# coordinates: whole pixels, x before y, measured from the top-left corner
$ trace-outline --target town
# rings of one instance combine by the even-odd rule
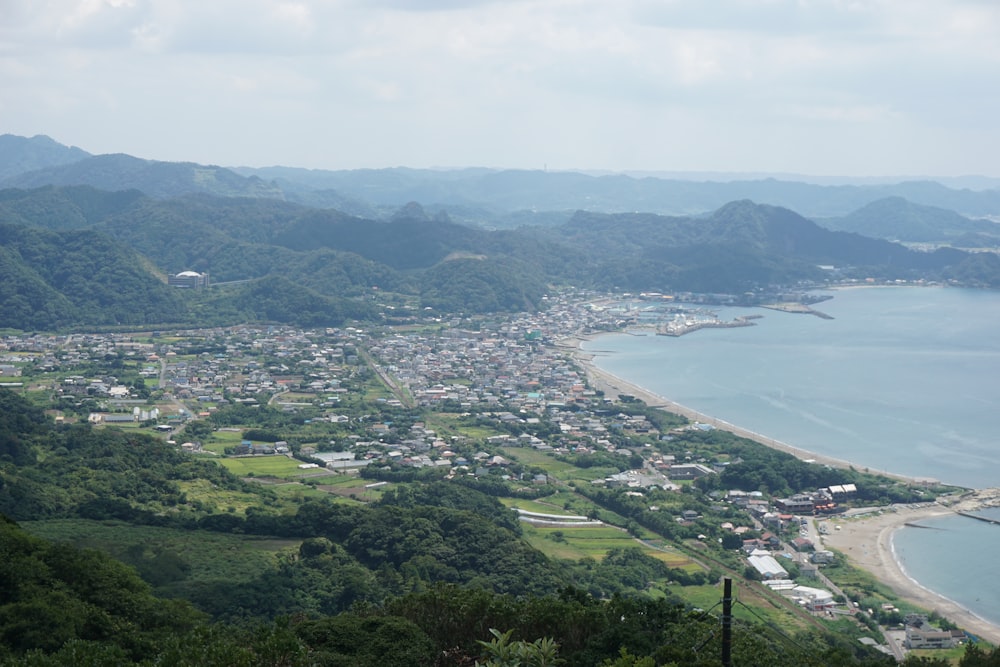
[[[215,459],[232,472],[263,484],[294,485],[363,502],[424,471],[441,479],[470,478],[502,498],[534,532],[537,544],[584,542],[586,531],[607,528],[623,533],[618,544],[641,543],[678,570],[714,576],[735,571],[766,600],[782,600],[788,611],[836,622],[848,618],[864,640],[901,660],[907,650],[953,648],[969,638],[951,624],[900,604],[889,591],[853,586],[844,558],[823,546],[824,536],[860,511],[892,511],[895,503],[928,502],[952,489],[851,475],[852,482],[799,488],[789,483],[768,493],[746,481],[749,451],[767,460],[779,454],[749,444],[712,426],[651,408],[631,395],[611,396],[593,386],[575,353],[582,336],[660,325],[650,319],[651,297],[570,294],[552,297],[545,311],[491,320],[430,318],[407,326],[310,330],[274,326],[64,335],[9,335],[0,340],[0,384],[44,402],[57,423],[76,422],[155,433],[192,455]],[[832,469],[784,456],[815,479],[831,478]],[[600,557],[605,551],[571,551],[567,554]]]

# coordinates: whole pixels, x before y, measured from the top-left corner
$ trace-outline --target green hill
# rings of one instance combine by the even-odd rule
[[[0,310],[3,314],[0,326],[24,329],[50,329],[68,326],[133,325],[183,319],[185,308],[180,295],[151,274],[134,252],[103,235],[89,230],[56,232],[0,223]]]
[[[86,157],[80,160],[12,175],[2,181],[3,186],[9,188],[35,188],[47,185],[86,185],[105,190],[114,191],[135,189],[154,197],[169,197],[191,192],[203,192],[227,196],[281,198],[282,194],[279,188],[256,177],[243,177],[228,169],[189,163],[152,161],[121,154],[112,154]]]
[[[1000,239],[1000,225],[986,220],[971,220],[952,211],[939,207],[915,204],[901,197],[890,197],[875,201],[843,217],[818,220],[819,224],[830,229],[857,233],[865,236],[896,241],[920,243],[948,243],[963,235],[974,234]]]
[[[198,193],[158,200],[135,190],[108,192],[85,186],[0,190],[0,222],[4,227],[0,270],[5,278],[0,294],[5,309],[0,324],[17,328],[57,328],[77,325],[130,326],[160,323],[232,324],[247,320],[333,326],[352,318],[396,317],[401,312],[377,311],[370,299],[377,292],[405,310],[431,308],[436,314],[536,310],[553,285],[602,289],[739,293],[828,278],[819,265],[834,265],[844,276],[857,278],[955,280],[972,285],[1000,285],[997,257],[977,257],[951,248],[921,253],[888,241],[821,227],[790,210],[743,200],[731,202],[705,217],[669,217],[646,213],[607,214],[579,211],[563,224],[493,231],[456,223],[441,211],[432,216],[413,201],[386,220],[372,220],[268,198],[227,197]],[[166,275],[186,270],[209,273],[213,284],[251,281],[243,286],[179,292],[163,285]]]
[[[39,135],[29,138],[4,133],[0,138],[0,181],[28,172],[55,166],[65,165],[90,157],[90,154],[78,148],[65,146],[44,135]]]

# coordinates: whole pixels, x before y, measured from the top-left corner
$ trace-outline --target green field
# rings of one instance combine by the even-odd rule
[[[602,479],[612,474],[619,472],[617,468],[603,467],[582,468],[566,462],[557,460],[552,454],[529,448],[505,447],[500,449],[505,457],[515,460],[525,465],[541,468],[548,474],[564,482],[574,480],[590,482],[597,479]]]
[[[528,511],[552,514],[580,516],[599,516],[619,525],[624,525],[625,519],[598,506],[588,499],[576,493],[571,489],[563,488],[548,496],[534,500],[515,498],[499,498],[501,502],[509,507],[515,507]]]
[[[266,485],[283,501],[297,504],[308,499],[321,498],[325,498],[329,497],[329,493],[319,488],[292,481],[287,481],[274,484]]]
[[[603,559],[611,549],[633,547],[639,544],[625,532],[616,528],[604,526],[588,527],[560,527],[538,526],[522,522],[525,540],[550,557],[577,560],[585,558]]]
[[[390,484],[374,487],[370,487],[372,480],[362,478],[356,475],[347,475],[339,474],[321,478],[317,487],[324,492],[345,498],[349,498],[365,502],[371,502],[380,499],[385,492],[395,485]]]
[[[305,393],[290,391],[278,394],[277,402],[298,402],[311,403],[316,400],[317,395],[314,393]]]
[[[499,498],[500,502],[509,507],[521,509],[526,511],[571,516],[586,516],[586,513],[577,512],[564,507],[565,502],[559,502],[559,496],[564,494],[554,494],[544,498],[536,500],[517,498]]]
[[[245,477],[252,474],[256,476],[269,476],[285,478],[298,478],[305,472],[310,472],[297,468],[301,461],[282,455],[260,455],[256,456],[233,457],[219,458],[218,462],[234,474],[241,477]]]
[[[177,481],[177,485],[185,494],[189,501],[201,503],[204,510],[220,512],[232,511],[243,514],[250,507],[260,506],[261,497],[255,494],[220,488],[216,486],[210,481],[202,479]]]
[[[768,628],[775,633],[772,639],[783,640],[797,632],[819,626],[819,622],[810,623],[804,618],[792,612],[790,608],[795,604],[783,599],[779,594],[765,590],[759,583],[747,582],[737,578],[733,580],[733,614],[736,619],[757,623],[758,631]],[[669,591],[697,609],[710,610],[717,615],[721,612],[722,583],[713,585],[693,586],[669,586]],[[773,628],[782,628],[780,633]]]
[[[585,526],[575,527],[570,524],[566,526],[539,526],[522,522],[525,540],[550,557],[574,560],[585,558],[602,559],[613,549],[618,549],[639,547],[648,555],[665,563],[669,568],[698,569],[698,565],[679,551],[671,550],[663,551],[651,548],[638,541],[623,530],[609,526]]]
[[[489,437],[500,434],[500,431],[484,426],[468,426],[461,424],[458,416],[445,413],[434,413],[426,415],[425,424],[443,437],[454,435],[461,435],[473,441],[484,441]]]
[[[212,452],[219,455],[224,454],[226,447],[235,447],[240,444],[243,439],[242,431],[218,430],[213,432],[207,440],[202,443],[203,450]]]

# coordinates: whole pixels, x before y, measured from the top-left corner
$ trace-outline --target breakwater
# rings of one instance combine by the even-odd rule
[[[958,515],[966,517],[995,525],[1000,525],[1000,520],[974,514],[969,512],[963,511],[956,511]]]
[[[824,319],[830,320],[835,319],[831,315],[814,309],[804,303],[794,302],[782,302],[784,303],[766,304],[762,304],[760,307],[787,313],[808,314]]]

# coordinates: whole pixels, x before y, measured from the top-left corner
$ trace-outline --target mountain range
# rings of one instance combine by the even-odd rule
[[[0,326],[22,329],[273,321],[332,327],[352,318],[404,321],[419,312],[474,313],[536,309],[547,292],[565,285],[597,289],[742,293],[830,279],[832,266],[840,277],[945,280],[974,285],[1000,286],[1000,262],[993,252],[965,252],[952,247],[916,250],[896,242],[984,247],[999,245],[996,223],[966,218],[952,209],[913,200],[961,202],[964,209],[1000,215],[1000,191],[953,190],[937,184],[835,187],[773,181],[730,183],[683,183],[687,193],[669,206],[696,209],[696,213],[664,215],[664,204],[683,182],[648,178],[485,170],[432,171],[403,169],[333,172],[278,168],[251,170],[145,160],[125,155],[91,155],[44,138],[2,137],[0,148]],[[807,198],[814,193],[810,210],[839,210],[849,201],[863,202],[857,210],[812,221],[787,207],[761,201]],[[165,276],[186,270],[209,273],[213,286],[203,291],[167,287]],[[728,192],[752,196],[720,201]],[[885,194],[905,190],[912,199]]]

